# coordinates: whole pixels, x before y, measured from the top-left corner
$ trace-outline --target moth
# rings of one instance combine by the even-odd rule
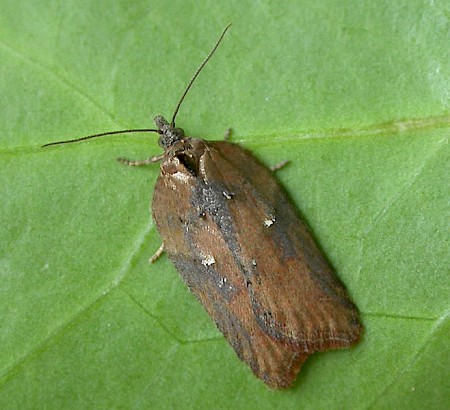
[[[315,352],[351,347],[360,339],[362,328],[357,309],[314,240],[306,224],[299,216],[275,178],[272,171],[257,160],[249,151],[238,145],[227,141],[207,141],[186,136],[183,130],[175,126],[175,118],[183,100],[197,76],[219,45],[230,25],[228,25],[189,83],[177,105],[171,123],[159,115],[155,117],[156,129],[142,129],[106,132],[72,140],[46,144],[51,145],[76,141],[124,132],[155,132],[159,134],[159,144],[164,150],[163,154],[142,161],[118,160],[129,165],[140,165],[160,162],[160,173],[155,186],[152,204],[153,217],[163,243],[153,260],[164,250],[193,294],[197,297],[235,351],[238,357],[248,365],[255,375],[272,388],[285,388],[291,385],[305,360]]]

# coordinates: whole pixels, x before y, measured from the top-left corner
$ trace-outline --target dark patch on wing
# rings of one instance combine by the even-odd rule
[[[227,202],[229,201],[223,193],[224,192],[230,192],[226,187],[215,183],[208,184],[199,178],[196,185],[192,188],[193,192],[191,199],[191,204],[198,214],[202,215],[207,214],[211,215],[214,221],[217,225],[225,241],[229,247],[233,255],[237,255],[241,253],[241,249],[236,239],[233,225],[234,223],[231,217]]]
[[[206,266],[202,264],[201,258],[184,257],[181,255],[170,255],[170,258],[182,276],[185,282],[195,295],[199,289],[208,294],[212,301],[213,299],[214,301],[216,292],[227,302],[231,300],[236,292],[236,288],[229,278],[225,278],[217,272],[213,265]]]

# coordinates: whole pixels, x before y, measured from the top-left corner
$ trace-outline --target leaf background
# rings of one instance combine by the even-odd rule
[[[449,408],[449,257],[448,222],[450,218],[448,194],[450,108],[449,4],[445,1],[334,1],[308,2],[232,1],[222,4],[211,1],[0,1],[0,172],[1,178],[0,231],[0,406],[4,408],[356,408]],[[246,146],[269,165],[289,158],[290,165],[277,173],[360,309],[365,330],[364,339],[355,349],[316,354],[307,361],[292,390],[277,392],[268,390],[239,360],[187,289],[165,256],[152,266],[146,262],[161,243],[147,210],[159,167],[126,168],[115,161],[115,157],[143,158],[160,152],[154,137],[127,136],[44,149],[41,144],[107,130],[153,126],[150,119],[159,112],[169,117],[184,86],[225,25],[234,22],[221,47],[201,75],[181,109],[177,123],[193,136],[219,140],[230,125],[234,131],[233,140]]]

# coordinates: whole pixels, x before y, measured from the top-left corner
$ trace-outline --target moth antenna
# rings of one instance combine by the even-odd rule
[[[54,145],[60,145],[68,143],[73,143],[89,139],[111,135],[117,134],[130,133],[156,132],[156,133],[160,132],[156,129],[127,129],[129,130],[124,130],[112,131],[95,134],[73,139],[54,142],[48,143],[43,145],[42,148]]]
[[[197,69],[188,84],[177,104],[172,118],[171,124],[174,128],[175,124],[175,119],[181,105],[192,85],[195,80],[203,68],[212,56],[218,47],[222,40],[225,34],[231,25],[230,22],[225,28],[216,43],[212,49]],[[59,145],[78,142],[90,139],[106,136],[118,134],[132,133],[136,133],[153,132],[160,133],[160,130],[154,129],[130,129],[126,130],[111,131],[95,134],[73,139],[53,142],[42,145],[42,148],[54,145]]]
[[[225,28],[216,43],[212,49],[197,69],[188,84],[177,104],[171,121],[171,126],[175,128],[175,119],[178,112],[182,103],[193,83],[203,68],[212,56],[218,47],[227,31],[232,24],[233,23],[229,23]]]

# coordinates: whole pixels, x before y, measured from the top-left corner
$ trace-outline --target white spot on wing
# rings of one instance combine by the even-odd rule
[[[225,278],[221,278],[219,284],[219,288],[221,288],[226,284],[227,280],[227,278],[223,277]]]
[[[187,183],[189,180],[189,176],[185,173],[178,171],[172,175],[173,177],[174,178],[184,183]]]
[[[199,167],[201,174],[205,174],[205,163],[204,156],[203,154],[200,158],[199,165]]]
[[[233,198],[233,194],[229,192],[225,191],[223,191],[223,196],[224,194],[225,198],[229,200]]]
[[[269,227],[274,224],[275,220],[276,220],[275,216],[271,215],[270,214],[269,218],[265,219],[264,221],[264,225],[267,227]]]
[[[213,256],[209,255],[202,259],[202,265],[207,266],[213,265],[215,262],[215,258]]]

